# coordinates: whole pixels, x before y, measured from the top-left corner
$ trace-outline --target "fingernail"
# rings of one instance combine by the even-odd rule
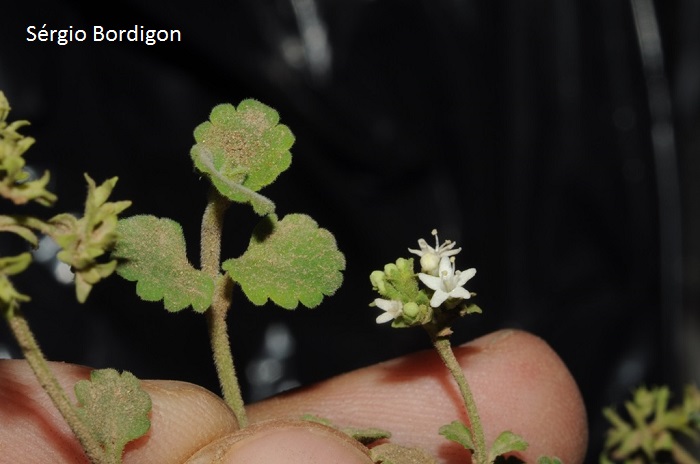
[[[216,442],[202,450],[189,460],[188,464],[212,463],[219,464],[326,464],[331,461],[346,464],[372,464],[365,448],[355,441],[334,429],[306,421],[274,421],[275,424],[268,423],[251,426],[240,437],[230,436]]]

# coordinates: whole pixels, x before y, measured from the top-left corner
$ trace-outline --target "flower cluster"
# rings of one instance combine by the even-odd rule
[[[423,238],[418,241],[420,249],[411,249],[407,251],[420,256],[421,272],[416,274],[413,269],[413,259],[400,259],[395,263],[387,264],[383,271],[375,271],[369,276],[373,287],[382,297],[374,300],[371,306],[376,306],[384,312],[375,319],[378,324],[392,321],[393,327],[404,327],[434,323],[439,316],[447,311],[453,311],[456,307],[459,315],[481,311],[476,305],[465,306],[465,301],[476,295],[463,288],[476,273],[474,267],[463,271],[456,270],[455,257],[461,250],[453,241],[448,240],[440,244],[436,229],[432,233],[435,238],[435,247],[430,247]]]

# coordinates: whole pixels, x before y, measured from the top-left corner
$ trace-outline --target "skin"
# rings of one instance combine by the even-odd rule
[[[182,463],[191,458],[190,463],[342,463],[372,463],[365,451],[332,430],[299,422],[295,420],[264,425],[271,419],[296,419],[307,413],[319,415],[341,426],[377,427],[392,431],[392,443],[423,448],[441,463],[469,463],[469,451],[437,435],[438,427],[456,420],[466,421],[457,389],[435,353],[421,352],[358,370],[251,406],[248,410],[252,424],[242,436],[231,435],[236,431],[235,419],[221,400],[214,394],[195,385],[173,381],[143,381],[144,387],[153,396],[152,427],[147,435],[129,445],[124,456],[124,463]],[[531,445],[520,457],[533,463],[541,455],[556,455],[566,464],[583,463],[587,441],[587,426],[584,406],[577,386],[563,363],[545,342],[530,334],[518,331],[499,331],[454,349],[476,397],[488,445],[502,430],[509,430],[524,437]],[[37,383],[25,361],[0,360],[0,454],[2,462],[33,463],[82,463],[87,461],[76,441]],[[89,376],[89,368],[55,362],[52,367],[68,393],[76,381]]]

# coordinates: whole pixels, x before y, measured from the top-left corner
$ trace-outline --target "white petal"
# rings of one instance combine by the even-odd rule
[[[439,275],[441,276],[445,275],[444,272],[447,272],[446,276],[452,276],[453,274],[453,270],[451,261],[449,257],[445,256],[443,258],[442,256],[439,266]]]
[[[458,279],[457,286],[461,287],[466,284],[467,280],[468,281],[476,275],[476,270],[475,268],[471,268],[461,272]]]
[[[443,251],[440,252],[440,256],[444,257],[448,257],[456,255],[463,249],[459,248],[452,250],[448,248]]]
[[[433,295],[430,302],[431,307],[437,308],[438,307],[445,301],[446,301],[449,296],[449,294],[440,289],[437,289]]]
[[[449,295],[452,298],[456,298],[467,299],[471,298],[471,293],[462,287],[457,287],[450,292]]]
[[[433,248],[429,246],[425,240],[423,239],[419,239],[418,242],[420,249],[421,250],[411,249],[409,247],[408,251],[412,253],[416,254],[419,256],[423,256],[425,253],[430,252],[434,252]]]
[[[437,291],[437,290],[442,288],[443,284],[441,279],[437,276],[433,276],[423,273],[419,273],[418,276],[421,281],[428,287],[433,290]]]
[[[394,317],[391,313],[387,312],[385,312],[377,317],[376,319],[376,323],[379,324],[388,322],[394,319]]]
[[[395,307],[396,302],[392,300],[389,300],[378,298],[374,300],[374,304],[381,309],[385,311],[389,311],[391,308]]]

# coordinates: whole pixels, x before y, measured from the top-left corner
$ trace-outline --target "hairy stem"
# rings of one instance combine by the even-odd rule
[[[482,464],[486,463],[488,458],[484,434],[483,430],[474,399],[470,388],[462,370],[455,356],[448,338],[429,331],[432,343],[439,354],[442,360],[456,382],[464,402],[475,448],[473,455],[473,464]]]
[[[679,464],[698,464],[698,460],[697,460],[686,450],[678,443],[674,443],[671,449],[671,453],[675,461]]]
[[[226,318],[232,300],[233,283],[219,272],[220,268],[220,254],[222,238],[224,213],[229,205],[228,201],[212,189],[209,195],[209,199],[203,216],[201,228],[201,248],[200,257],[202,270],[213,277],[216,283],[216,287],[212,305],[207,312],[207,318],[213,357],[224,399],[234,413],[240,429],[246,427],[248,422],[243,400],[230,347]]]
[[[89,428],[80,418],[75,407],[68,398],[65,392],[51,371],[47,362],[26,320],[17,306],[16,308],[7,310],[6,317],[8,324],[22,351],[24,356],[38,380],[41,386],[45,390],[80,442],[86,454],[93,464],[110,463],[99,442]]]

